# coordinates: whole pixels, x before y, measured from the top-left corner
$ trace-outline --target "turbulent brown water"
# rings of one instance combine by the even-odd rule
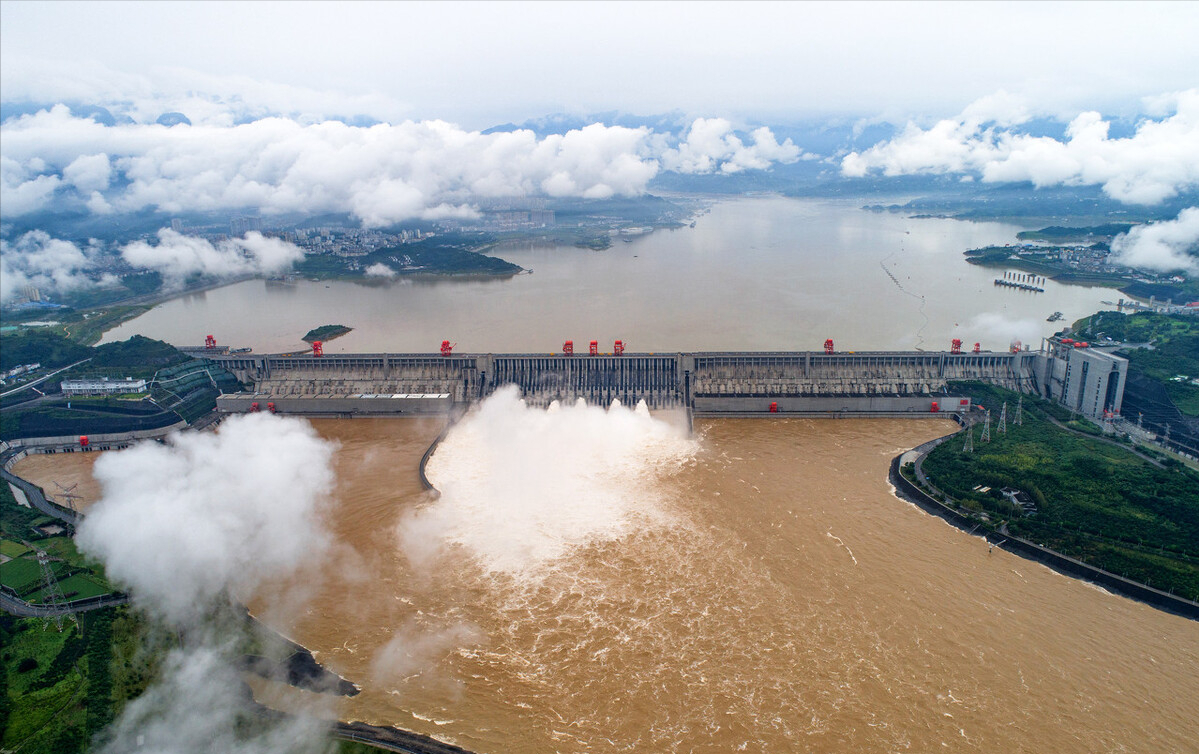
[[[339,442],[336,535],[343,544],[307,613],[278,625],[364,691],[339,703],[340,718],[410,728],[482,752],[930,752],[1193,752],[1199,733],[1199,625],[1108,593],[986,545],[894,497],[886,480],[887,463],[902,450],[953,429],[948,422],[889,420],[753,420],[698,421],[699,442],[690,461],[627,482],[657,510],[540,560],[532,572],[491,566],[467,545],[451,545],[433,570],[416,569],[401,548],[396,525],[437,504],[421,487],[416,465],[441,426],[432,420],[314,420],[321,435]],[[592,481],[619,490],[626,478],[600,469]],[[291,695],[260,686],[260,696],[287,707]],[[528,557],[500,523],[493,532]]]
[[[977,751],[1193,751],[1199,725],[1199,627],[996,550],[893,497],[885,477],[892,456],[952,428],[947,422],[887,420],[722,420],[699,423],[700,448],[693,463],[659,481],[670,519],[559,557],[537,580],[503,573],[486,576],[470,558],[452,560],[432,576],[415,575],[396,547],[395,523],[406,510],[429,503],[416,475],[416,461],[438,427],[397,421],[317,421],[320,433],[341,442],[338,537],[356,548],[373,576],[332,581],[321,604],[290,630],[324,662],[365,687],[362,694],[343,703],[341,718],[408,727],[484,752]]]

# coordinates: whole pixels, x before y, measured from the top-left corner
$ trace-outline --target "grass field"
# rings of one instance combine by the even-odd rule
[[[1159,468],[1123,447],[1061,429],[1047,419],[1061,407],[1024,395],[1024,424],[1016,427],[1013,422],[1016,393],[975,383],[959,383],[950,390],[961,390],[992,410],[991,442],[982,444],[976,427],[974,453],[964,453],[961,439],[943,443],[928,455],[922,467],[932,483],[957,500],[962,512],[988,518],[984,525],[996,530],[1006,525],[1011,532],[1104,569],[1192,599],[1199,599],[1199,474],[1175,461],[1166,461]],[[1040,509],[1033,515],[1026,515],[998,495],[1002,487],[1012,487],[1028,493]],[[1004,400],[1008,401],[1008,432],[997,432],[998,410]]]

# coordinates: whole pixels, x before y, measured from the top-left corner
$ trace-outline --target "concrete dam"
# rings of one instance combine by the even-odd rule
[[[629,406],[643,399],[651,409],[682,407],[699,416],[761,415],[771,413],[816,416],[908,416],[969,410],[969,400],[945,393],[948,380],[979,380],[1024,392],[1039,392],[1034,363],[1038,352],[910,352],[721,352],[603,355],[525,354],[299,354],[261,355],[216,353],[208,355],[254,391],[220,396],[217,408],[228,413],[255,410],[343,417],[442,412],[481,400],[504,385],[515,385],[532,405],[581,399],[604,406],[615,400]]]

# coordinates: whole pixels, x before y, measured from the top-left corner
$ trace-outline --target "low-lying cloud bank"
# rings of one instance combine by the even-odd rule
[[[158,242],[156,246],[140,240],[123,246],[120,252],[125,261],[133,267],[155,270],[163,274],[168,286],[181,284],[184,279],[195,274],[223,277],[246,274],[270,274],[283,271],[302,259],[304,254],[296,245],[276,238],[268,238],[255,231],[248,232],[243,238],[212,243],[205,239],[186,235],[164,228],[157,232]]]
[[[93,274],[100,248],[95,244],[82,248],[71,242],[54,238],[42,231],[32,231],[11,242],[0,240],[0,302],[6,303],[21,295],[24,288],[28,286],[65,293],[93,286],[116,283],[114,276]]]
[[[223,422],[219,433],[182,433],[171,435],[164,444],[144,442],[122,452],[103,454],[93,469],[104,493],[79,527],[76,541],[80,550],[104,561],[108,576],[131,590],[135,602],[174,623],[196,622],[207,613],[210,601],[229,591],[243,600],[253,598],[265,582],[290,575],[304,566],[316,566],[332,544],[325,517],[333,482],[332,444],[320,438],[308,422],[263,413],[232,417]]]
[[[138,240],[119,248],[120,257],[135,271],[153,271],[161,273],[164,287],[169,290],[179,288],[193,275],[221,278],[254,274],[275,274],[286,270],[304,257],[304,252],[294,244],[253,231],[242,237],[213,243],[203,238],[184,235],[165,228],[157,232],[157,244]],[[112,273],[102,271],[105,252],[103,244],[93,239],[85,248],[66,240],[53,238],[43,231],[31,231],[12,241],[0,240],[0,303],[6,304],[22,297],[25,287],[32,286],[44,294],[65,294],[96,286],[116,285],[120,280]]]
[[[1155,99],[1154,108],[1165,113],[1157,120],[1142,120],[1131,137],[1109,138],[1109,123],[1097,112],[1082,112],[1068,125],[1065,141],[1019,133],[1012,129],[1030,117],[1016,98],[1001,93],[977,101],[955,118],[943,120],[926,130],[910,122],[899,136],[861,152],[853,152],[842,158],[841,174],[855,178],[878,172],[888,176],[957,173],[980,177],[985,182],[1031,182],[1038,187],[1061,185],[1101,185],[1106,194],[1119,201],[1132,204],[1157,204],[1199,184],[1199,90],[1194,89]]]
[[[759,128],[743,138],[724,119],[696,119],[681,138],[643,128],[595,125],[539,138],[529,130],[484,134],[438,120],[359,127],[334,120],[308,124],[274,116],[238,125],[103,125],[60,106],[7,121],[0,130],[0,195],[6,216],[19,216],[67,202],[99,214],[153,209],[174,212],[256,207],[265,212],[349,212],[371,227],[417,218],[428,219],[473,215],[472,201],[487,197],[528,195],[595,198],[640,194],[662,169],[688,173],[731,173],[799,160],[802,152],[788,140],[779,143],[768,128]]]
[[[251,599],[281,619],[296,613],[312,580],[300,574],[319,574],[333,553],[327,508],[333,484],[332,457],[335,445],[320,438],[308,422],[266,413],[227,418],[218,433],[181,433],[170,436],[164,445],[146,441],[124,451],[104,454],[93,467],[104,492],[77,529],[79,550],[103,560],[108,576],[131,593],[134,604],[178,632],[184,644],[166,655],[159,678],[92,744],[103,754],[132,751],[261,754],[327,752],[327,728],[332,706],[317,700],[305,716],[258,717],[238,670],[239,640],[249,627],[228,615],[227,598]]]
[[[1199,276],[1199,208],[1191,207],[1180,212],[1176,219],[1132,227],[1129,232],[1114,239],[1111,246],[1113,261],[1132,267],[1167,272],[1180,271]]]

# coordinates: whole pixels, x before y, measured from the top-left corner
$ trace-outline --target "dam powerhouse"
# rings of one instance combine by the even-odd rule
[[[559,354],[460,354],[445,340],[440,351],[426,354],[325,354],[318,340],[311,352],[260,355],[219,348],[210,336],[206,346],[183,349],[219,364],[253,390],[219,396],[217,410],[228,413],[259,411],[341,418],[447,413],[479,401],[505,385],[515,385],[532,406],[580,399],[604,406],[617,400],[628,406],[643,400],[652,409],[683,408],[692,416],[741,417],[780,415],[835,418],[853,416],[910,417],[967,413],[970,399],[949,393],[950,381],[976,380],[1052,399],[1097,421],[1120,413],[1127,370],[1126,359],[1065,337],[1048,338],[1036,352],[1015,344],[1007,353],[963,349],[956,339],[948,351],[838,352],[830,339],[822,351],[773,352],[629,353],[618,340],[611,352],[601,353],[593,340],[588,353],[576,353],[568,340]]]

